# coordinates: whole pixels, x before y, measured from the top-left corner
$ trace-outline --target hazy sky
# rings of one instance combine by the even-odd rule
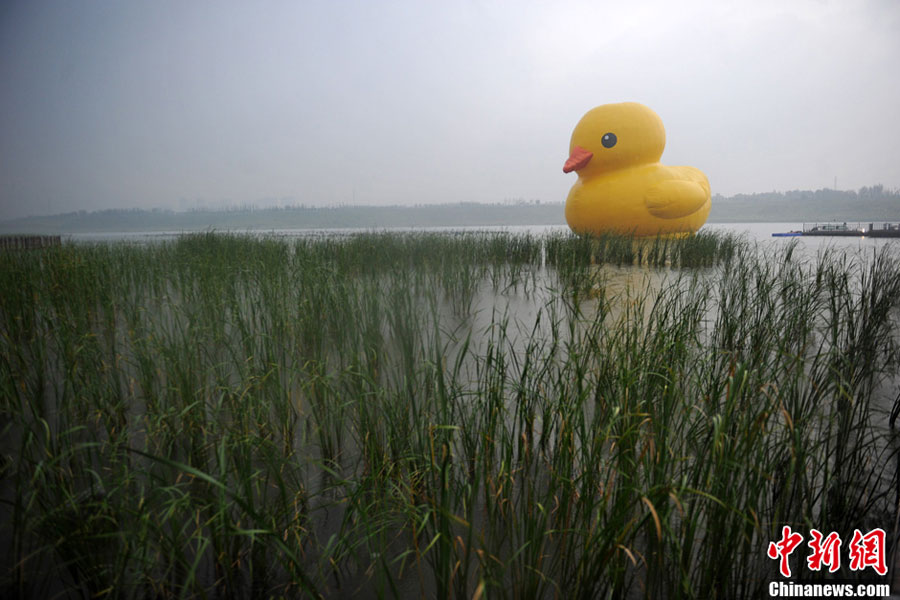
[[[562,173],[572,129],[583,113],[597,104],[630,100],[646,103],[662,117],[668,134],[663,163],[695,165],[706,173],[716,194],[833,187],[854,189],[877,183],[900,188],[900,3],[895,0],[601,1],[576,2],[348,1],[6,1],[0,3],[0,218],[86,209],[145,207],[182,208],[242,203],[379,204],[533,199],[563,201],[576,176]]]

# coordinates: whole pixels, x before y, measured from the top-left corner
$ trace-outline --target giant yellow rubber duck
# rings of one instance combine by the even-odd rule
[[[598,106],[586,113],[575,127],[570,141],[569,156],[562,170],[567,173],[575,170],[579,178],[569,192],[565,208],[566,220],[572,230],[580,234],[601,234],[605,232],[631,233],[637,236],[684,235],[694,232],[704,224],[710,211],[710,187],[707,177],[698,169],[687,166],[666,166],[659,163],[665,144],[665,130],[659,115],[640,103],[628,102]]]

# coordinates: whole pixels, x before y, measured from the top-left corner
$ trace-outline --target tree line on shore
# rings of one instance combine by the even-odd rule
[[[543,202],[531,200],[489,204],[466,202],[447,204],[429,204],[381,206],[342,205],[328,206],[293,205],[259,208],[250,204],[226,209],[195,209],[184,211],[161,209],[111,209],[95,211],[78,211],[46,216],[36,216],[0,221],[0,233],[57,233],[207,230],[212,229],[296,229],[466,226],[565,225],[563,202]],[[709,222],[900,221],[900,190],[888,189],[879,184],[854,190],[829,189],[741,194],[728,197],[714,194]]]

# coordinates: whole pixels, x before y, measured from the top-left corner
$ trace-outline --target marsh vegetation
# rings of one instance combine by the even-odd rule
[[[792,245],[764,248],[723,233],[653,241],[500,234],[366,234],[343,238],[267,239],[207,233],[149,246],[67,244],[39,251],[0,253],[0,554],[4,597],[275,597],[596,598],[758,598],[778,569],[765,550],[784,525],[851,536],[853,528],[894,530],[898,485],[889,414],[897,393],[900,262],[891,247],[863,255],[830,250],[809,257]]]

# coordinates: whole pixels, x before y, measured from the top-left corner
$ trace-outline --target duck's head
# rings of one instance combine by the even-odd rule
[[[665,131],[661,119],[654,111],[639,103],[627,102],[599,106],[587,112],[576,125],[571,138],[568,159],[563,168],[564,172],[576,171],[581,178],[626,167],[658,162],[665,146]]]

